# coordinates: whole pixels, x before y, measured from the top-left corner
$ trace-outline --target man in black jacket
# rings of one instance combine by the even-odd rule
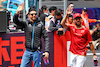
[[[62,17],[61,13],[62,12],[57,9],[55,12],[55,16],[50,20],[49,30],[53,32],[54,33],[56,31],[58,31],[58,35],[61,35],[59,34],[60,32],[62,36],[66,31],[60,24],[63,17]]]
[[[41,50],[42,46],[41,39],[42,34],[45,41],[45,50],[44,55],[45,53],[45,59],[48,59],[49,55],[49,46],[50,42],[49,41],[49,37],[44,25],[42,25],[44,24],[37,19],[37,15],[35,7],[30,8],[29,11],[28,17],[31,18],[27,21],[23,21],[18,19],[19,12],[22,10],[23,10],[24,4],[21,4],[18,8],[16,14],[15,14],[13,19],[14,23],[15,23],[19,26],[25,29],[25,47],[26,49],[22,58],[21,66],[19,67],[27,67],[30,61],[33,60],[34,64],[34,67],[41,67],[41,65],[39,61],[40,60],[39,51]]]

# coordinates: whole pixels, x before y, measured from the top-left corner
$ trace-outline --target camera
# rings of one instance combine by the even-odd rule
[[[57,34],[60,35],[58,36],[63,35],[63,31],[58,31]]]

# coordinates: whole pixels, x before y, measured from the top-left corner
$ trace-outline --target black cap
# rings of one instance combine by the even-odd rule
[[[86,11],[87,13],[87,10],[85,6],[82,10],[82,11]]]

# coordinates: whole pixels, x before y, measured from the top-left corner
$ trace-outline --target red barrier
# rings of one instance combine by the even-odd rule
[[[16,64],[20,64],[21,63],[21,59],[17,59],[17,57],[22,57],[23,53],[25,49],[24,45],[25,43],[25,39],[24,41],[25,37],[23,36],[21,37],[11,37],[11,40],[2,40],[1,36],[0,39],[0,59],[1,57],[0,61],[0,65],[2,65],[2,59],[3,61],[2,57],[3,55],[4,61],[10,61],[11,63],[11,65]],[[6,50],[8,49],[3,47],[8,47],[6,46],[10,47],[11,50],[10,51]],[[17,42],[24,42],[21,44],[17,44]],[[19,51],[21,52],[17,51],[19,49],[23,49],[23,51]],[[14,66],[9,66],[12,67]],[[10,44],[11,44],[11,45],[10,46]],[[9,56],[9,54],[10,54],[10,55]]]
[[[67,32],[62,36],[59,37],[56,33],[58,32],[55,32],[54,35],[54,67],[66,67],[67,65],[67,41],[70,41],[71,37],[70,39],[70,35],[69,31],[65,31]]]
[[[21,61],[21,59],[25,50],[25,34],[23,33],[0,33],[0,67],[20,67]],[[52,36],[54,36],[52,32],[49,32],[50,42],[50,58],[49,59],[50,61],[49,65],[45,65],[43,61],[42,62],[41,67],[54,67],[54,51],[53,53],[54,49],[54,45],[53,47],[54,43],[54,37]],[[32,62],[34,61],[30,62],[30,63],[28,67],[34,67],[34,64]],[[45,46],[43,42],[44,42],[43,36],[42,39],[41,38],[43,45],[42,44],[43,48],[42,50],[44,51],[44,46]]]

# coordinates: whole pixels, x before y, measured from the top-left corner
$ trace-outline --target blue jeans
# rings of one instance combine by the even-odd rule
[[[20,67],[28,67],[29,63],[30,63],[32,59],[34,63],[34,67],[41,67],[41,64],[38,62],[41,61],[41,56],[37,56],[39,55],[39,52],[38,51],[32,52],[26,49],[22,58],[22,61]]]

